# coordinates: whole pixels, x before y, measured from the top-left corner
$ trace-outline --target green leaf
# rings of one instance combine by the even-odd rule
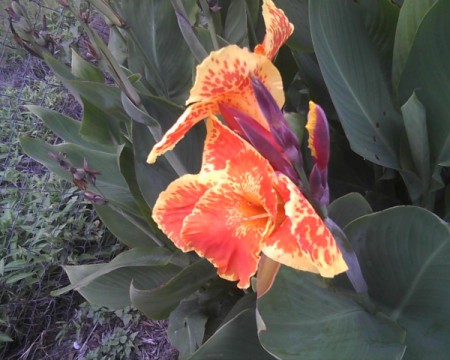
[[[131,248],[138,247],[146,249],[151,248],[158,244],[152,239],[156,236],[145,220],[138,216],[133,214],[125,214],[123,210],[119,210],[109,206],[110,205],[103,205],[101,206],[95,206],[96,212],[102,221],[107,227],[110,232],[115,236],[124,244]]]
[[[136,288],[133,283],[131,284],[130,295],[132,304],[150,318],[155,319],[166,319],[170,314],[179,304],[184,299],[185,299],[201,287],[217,273],[214,268],[207,260],[202,260],[194,263],[184,269],[172,279],[157,289],[144,290]]]
[[[33,105],[27,105],[26,107],[35,115],[39,117],[45,124],[51,130],[59,137],[68,143],[72,143],[88,149],[112,153],[116,153],[116,148],[86,141],[80,134],[81,122],[50,109]]]
[[[402,342],[403,332],[396,324],[381,313],[372,314],[365,310],[358,302],[363,301],[362,297],[351,298],[327,286],[324,280],[313,274],[298,271],[282,266],[272,287],[267,294],[258,300],[258,330],[261,343],[265,349],[278,358],[285,360],[310,359],[352,359],[356,357],[362,359],[400,359],[404,349]]]
[[[267,360],[274,358],[265,351],[259,342],[257,335],[255,312],[254,306],[243,310],[227,321],[190,357],[189,360],[212,359],[250,359]]]
[[[74,167],[83,167],[83,158],[87,159],[90,168],[100,171],[101,174],[97,176],[96,189],[89,185],[88,189],[96,193],[100,190],[102,195],[116,206],[122,207],[129,212],[136,215],[141,215],[124,179],[120,172],[116,154],[107,153],[91,150],[72,144],[50,145],[40,140],[24,137],[20,139],[22,148],[29,156],[43,164],[53,172],[68,181],[72,181],[71,174],[50,157],[49,153],[59,154],[62,153],[67,155],[67,158]]]
[[[372,209],[367,201],[361,194],[357,193],[350,193],[335,200],[329,205],[328,210],[328,214],[331,219],[342,229],[352,221],[362,216],[372,213]]]
[[[225,40],[232,44],[237,44],[243,47],[245,46],[248,47],[247,26],[247,6],[245,0],[232,0],[227,10],[224,26],[223,32],[223,36]]]
[[[134,248],[119,255],[109,263],[88,265],[68,266],[63,267],[69,278],[71,285],[55,291],[51,294],[57,296],[72,290],[76,290],[91,303],[105,306],[116,309],[131,305],[129,291],[132,281],[140,287],[151,288],[157,287],[177,274],[181,269],[177,266],[170,264],[173,253],[167,249],[161,248],[146,249]]]
[[[128,64],[132,72],[143,74],[143,83],[157,95],[180,102],[184,101],[192,84],[192,71],[194,64],[192,55],[180,31],[174,9],[170,1],[148,0],[134,0],[131,7],[127,1],[115,1],[122,17],[126,20],[129,37],[129,49]],[[196,3],[192,0],[184,2],[188,9]]]
[[[375,36],[367,30],[364,24],[368,15],[363,13],[355,2],[316,0],[309,3],[311,31],[315,51],[325,80],[347,137],[353,150],[363,157],[377,164],[396,169],[399,167],[398,155],[397,136],[401,128],[401,119],[392,102],[390,91],[390,85],[384,73],[377,48],[371,39]]]
[[[309,22],[308,9],[309,0],[275,0],[276,6],[283,10],[291,23],[294,25],[294,32],[288,40],[287,44],[294,49],[304,52],[313,52],[313,47]]]
[[[403,70],[398,87],[398,101],[402,104],[406,102],[415,90],[417,96],[426,109],[428,130],[430,141],[431,158],[434,164],[444,166],[450,165],[450,103],[447,98],[447,94],[450,93],[450,80],[448,76],[448,65],[450,61],[450,48],[448,44],[450,37],[450,23],[447,15],[450,11],[450,2],[443,0],[436,2],[426,13],[419,26]]]
[[[83,80],[96,82],[103,83],[104,81],[104,77],[102,71],[95,66],[85,60],[73,49],[72,50],[71,69],[74,76]]]
[[[0,343],[5,342],[11,342],[14,340],[5,333],[0,331]]]
[[[450,325],[450,260],[450,237],[449,226],[436,216],[424,209],[415,207],[396,207],[357,219],[344,229],[358,256],[364,276],[368,284],[370,296],[390,312],[390,316],[406,330],[406,341],[407,349],[404,358],[411,359],[438,358],[449,351]]]
[[[406,63],[409,56],[418,31],[425,16],[427,16],[428,11],[435,5],[438,0],[421,0],[423,1],[408,0],[401,7],[396,31],[393,52],[393,64],[392,75],[394,88],[397,88]]]
[[[430,157],[428,134],[427,127],[426,110],[414,92],[412,96],[408,100],[402,107],[402,112],[409,148],[414,166],[415,172],[421,180],[421,194],[425,193],[429,188],[431,180]]]
[[[208,319],[207,313],[200,303],[198,297],[193,297],[190,299],[182,301],[176,309],[170,314],[167,332],[170,343],[179,351],[179,359],[186,359],[202,344],[205,331],[205,326]]]

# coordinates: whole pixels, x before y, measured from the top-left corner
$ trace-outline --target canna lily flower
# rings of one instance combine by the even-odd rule
[[[309,105],[308,121],[306,125],[309,135],[308,146],[311,150],[311,154],[314,160],[314,164],[309,178],[312,195],[319,205],[326,206],[329,202],[329,190],[327,178],[327,174],[330,151],[330,143],[328,123],[326,116],[322,108],[318,105],[311,101],[310,100]]]
[[[227,127],[221,124],[214,116],[207,120],[207,130],[201,171],[197,174],[187,174],[174,181],[160,195],[153,210],[153,218],[164,233],[184,252],[193,251],[209,260],[216,267],[219,276],[231,281],[238,281],[238,288],[246,288],[250,286],[250,279],[256,272],[262,254],[278,262],[296,269],[318,273],[325,277],[331,277],[347,270],[347,266],[329,230],[294,183],[284,174],[274,171],[269,162],[256,151],[253,147]]]
[[[280,107],[284,104],[284,95],[281,75],[271,61],[279,49],[293,32],[293,25],[289,23],[282,10],[276,8],[271,0],[263,0],[263,15],[266,26],[266,35],[262,43],[255,48],[255,52],[251,52],[245,48],[240,48],[235,45],[230,45],[212,53],[197,67],[196,79],[186,103],[188,107],[176,122],[153,148],[148,157],[147,162],[154,163],[157,157],[174,148],[177,142],[182,139],[189,129],[197,123],[211,115],[220,113],[219,104],[225,105],[245,113],[254,119],[266,129],[271,130],[258,104],[250,79],[254,78],[259,80],[267,89]]]

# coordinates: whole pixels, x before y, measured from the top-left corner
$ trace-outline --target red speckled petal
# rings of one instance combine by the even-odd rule
[[[273,233],[264,242],[262,251],[269,257],[291,267],[301,270],[314,272],[326,277],[332,277],[347,270],[347,266],[338,247],[331,233],[311,205],[294,184],[283,174],[275,174],[274,179],[274,185],[284,203],[285,217]]]
[[[255,46],[254,52],[259,54],[263,54],[272,60],[280,48],[287,40],[293,32],[294,28],[282,10],[276,7],[272,0],[264,0],[262,11],[266,29],[266,34],[263,40],[262,44]]]
[[[206,172],[211,171],[225,169],[227,162],[233,155],[250,147],[250,145],[228,128],[221,123],[214,115],[206,121],[207,134],[204,147],[202,165],[202,172]]]
[[[165,191],[161,192],[154,206],[152,216],[155,221],[163,232],[174,242],[177,247],[186,252],[192,250],[186,243],[184,239],[180,236],[184,220],[192,212],[195,205],[204,193],[216,183],[222,176],[224,172],[216,172],[214,173],[194,175],[188,174],[172,182]]]
[[[320,169],[324,169],[327,167],[329,159],[330,147],[329,130],[326,115],[320,106],[311,101],[309,103],[308,121],[306,125],[309,135],[308,146],[311,150],[311,154],[315,160]]]
[[[195,250],[199,255],[208,259],[213,265],[217,267],[219,276],[232,281],[239,280],[238,287],[247,288],[250,284],[250,277],[255,274],[260,256],[260,244],[265,235],[273,230],[273,220],[276,216],[277,204],[277,195],[271,186],[271,169],[266,160],[254,151],[247,149],[237,154],[229,161],[225,170],[228,176],[226,181],[221,182],[206,192],[197,203],[191,214],[186,218],[181,235],[185,240],[189,247]]]
[[[194,104],[188,107],[182,115],[172,127],[166,132],[161,140],[156,144],[155,144],[147,158],[147,163],[153,163],[156,161],[157,157],[174,148],[175,146],[195,124],[212,114],[218,113],[218,106],[213,102],[203,102]]]
[[[247,49],[242,49],[235,45],[231,45],[213,52],[197,67],[197,74],[195,83],[192,89],[187,104],[205,101],[219,102],[245,112],[267,128],[269,128],[255,98],[250,81],[250,77],[258,78],[270,92],[280,107],[284,104],[284,95],[282,81],[280,73],[266,56],[252,53]]]

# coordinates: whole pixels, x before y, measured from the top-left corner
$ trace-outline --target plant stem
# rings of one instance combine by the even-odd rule
[[[218,50],[220,47],[218,43],[217,36],[216,31],[215,33],[215,28],[212,16],[208,5],[206,1],[207,0],[200,0],[200,3],[205,16],[206,16],[207,21],[208,25],[208,30],[210,34],[213,45],[215,50]]]

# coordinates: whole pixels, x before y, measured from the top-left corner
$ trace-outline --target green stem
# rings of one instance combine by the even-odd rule
[[[208,5],[206,1],[207,0],[200,0],[200,4],[205,15],[207,20],[208,26],[208,30],[210,34],[213,45],[215,50],[218,50],[220,47],[218,43],[217,36],[212,16]]]

